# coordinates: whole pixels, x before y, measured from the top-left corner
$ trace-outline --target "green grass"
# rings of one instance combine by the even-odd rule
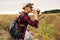
[[[37,17],[39,17],[39,24],[38,28],[31,27],[30,24],[28,28],[33,35],[34,35],[34,39],[43,40],[55,40],[54,35],[54,29],[55,25],[52,23],[46,23],[46,22],[45,18],[49,16],[50,14],[49,15],[45,14],[46,15],[43,14]],[[9,26],[9,25],[11,22],[11,21],[15,19],[16,16],[17,18],[17,15],[0,15],[0,30],[1,28],[0,32],[1,30],[6,31],[9,32],[7,30]],[[0,40],[2,36],[2,35],[0,35]],[[48,18],[47,20],[49,21]],[[1,34],[2,34],[2,32],[0,33]],[[52,15],[52,14],[51,13],[51,15]],[[56,15],[55,14],[55,16],[56,16]],[[56,23],[56,22],[55,21],[55,23]],[[57,25],[57,27],[58,27],[58,26]],[[5,33],[3,33],[3,34],[4,34]],[[7,34],[8,34],[8,33],[7,32]],[[60,35],[60,34],[59,33],[59,35]],[[9,37],[9,36],[8,35],[8,37]]]
[[[38,34],[45,40],[53,40],[54,36],[53,37],[54,33],[54,25],[52,24],[46,24],[46,22],[45,21],[41,21],[40,23],[39,21],[39,26],[37,30]]]

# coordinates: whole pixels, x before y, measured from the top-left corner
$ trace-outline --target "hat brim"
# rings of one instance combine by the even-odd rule
[[[31,3],[29,3],[27,4],[23,7],[24,10],[25,7],[29,7],[35,5]]]

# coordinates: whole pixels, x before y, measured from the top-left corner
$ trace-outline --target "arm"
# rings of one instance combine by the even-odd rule
[[[38,21],[37,12],[38,11],[34,10],[31,12],[35,15],[33,15],[34,17],[34,21],[32,21],[29,17],[28,24],[29,24],[37,28],[38,26]]]
[[[35,19],[34,21],[29,18],[31,17],[27,16],[24,16],[23,19],[24,20],[30,25],[36,28],[38,28],[38,20]]]
[[[38,28],[38,21],[37,14],[34,14],[34,21],[28,16],[24,16],[24,18],[23,19],[30,25],[36,28]]]
[[[34,15],[34,21],[32,20],[31,19],[29,16],[25,15],[23,16],[23,20],[24,20],[30,25],[36,28],[38,28],[38,20],[37,13],[34,9],[33,13]]]
[[[34,20],[38,20],[37,13],[37,11],[35,10],[32,11],[34,18]]]
[[[35,19],[34,21],[29,18],[28,19],[27,23],[32,26],[36,28],[38,28],[38,20]]]

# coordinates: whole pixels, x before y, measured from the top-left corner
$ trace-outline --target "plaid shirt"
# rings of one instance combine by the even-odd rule
[[[21,34],[20,36],[19,39],[24,39],[24,37],[27,27],[28,24],[36,28],[38,28],[38,20],[34,20],[34,21],[30,19],[30,17],[28,16],[28,13],[24,12],[21,13],[20,17],[18,18],[18,27]],[[23,24],[23,25],[22,24]],[[21,26],[22,25],[22,26]]]

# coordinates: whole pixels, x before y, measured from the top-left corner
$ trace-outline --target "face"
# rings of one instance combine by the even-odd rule
[[[30,13],[31,12],[33,7],[31,5],[30,7],[26,7],[27,12]]]
[[[32,5],[30,8],[29,6],[30,12],[33,10],[32,7],[33,9]]]

